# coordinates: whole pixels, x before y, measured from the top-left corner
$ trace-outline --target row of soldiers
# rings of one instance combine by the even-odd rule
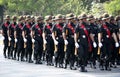
[[[86,14],[82,14],[77,17],[72,13],[70,13],[65,16],[60,14],[59,14],[55,16],[48,15],[43,18],[42,16],[38,16],[37,15],[36,20],[34,16],[26,15],[28,16],[20,16],[18,19],[16,16],[12,16],[12,20],[10,23],[10,16],[8,15],[5,17],[4,22],[2,25],[2,32],[4,45],[3,54],[5,58],[21,61],[25,61],[30,63],[41,64],[42,64],[43,60],[45,60],[47,65],[63,68],[67,69],[68,63],[69,65],[71,70],[76,70],[76,66],[79,67],[80,72],[86,72],[88,71],[84,68],[89,64],[90,64],[92,68],[96,69],[96,60],[98,60],[100,70],[106,70],[110,71],[112,66],[116,67],[116,63],[120,63],[119,41],[120,39],[119,29],[120,23],[120,16],[116,16],[116,20],[114,16],[109,16],[109,14],[105,14],[99,18],[94,18],[93,14],[88,16]]]

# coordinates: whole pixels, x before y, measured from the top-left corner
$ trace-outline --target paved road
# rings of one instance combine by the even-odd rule
[[[86,73],[82,73],[77,70],[73,70],[58,68],[56,68],[52,66],[46,66],[45,64],[41,65],[36,65],[32,63],[32,64],[24,62],[14,61],[16,60],[5,59],[2,54],[2,51],[3,45],[0,45],[0,77],[120,77],[120,65],[119,67],[115,69],[113,67],[112,71],[101,71],[98,69],[95,70],[90,68],[89,65],[87,66],[88,72]]]

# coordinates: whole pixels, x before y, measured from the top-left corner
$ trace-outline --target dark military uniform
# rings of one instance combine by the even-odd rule
[[[42,35],[43,29],[43,23],[39,23],[35,24],[32,28],[33,33],[34,31],[34,37],[33,37],[35,41],[34,44],[34,54],[35,64],[42,64],[41,59],[43,51],[43,39]]]
[[[18,61],[21,56],[21,61],[24,61],[25,51],[24,47],[24,43],[22,33],[24,24],[23,23],[19,23],[16,27],[15,32],[16,30],[16,36],[17,40],[16,47],[17,51],[14,55],[14,57],[16,57],[16,53],[17,53]]]
[[[45,34],[45,38],[47,42],[46,47],[46,57],[47,65],[53,65],[53,62],[52,62],[54,54],[54,42],[52,38],[52,29],[51,31],[52,27],[52,23],[47,24],[46,26],[44,26],[43,30]]]
[[[116,18],[115,18],[118,28],[118,32],[119,44],[120,46],[120,37],[119,39],[120,32],[120,16],[116,16]],[[120,65],[120,47],[119,45],[119,49],[117,61],[117,65]]]
[[[86,72],[85,67],[87,64],[88,52],[91,51],[91,44],[89,35],[91,32],[89,31],[91,31],[89,26],[84,22],[81,23],[81,24],[76,27],[75,32],[75,33],[79,35],[77,36],[78,38],[78,42],[79,46],[78,51],[78,56],[79,64],[81,68],[82,73],[83,72]]]
[[[3,47],[4,54],[3,52],[5,59],[7,57],[6,52],[7,48],[9,53],[10,51],[10,49],[8,45],[9,41],[8,39],[8,35],[7,32],[8,34],[8,29],[10,22],[8,21],[4,23],[3,23],[2,27],[2,31],[3,33],[2,34],[4,38],[3,43],[4,41],[4,49]]]
[[[25,57],[26,55],[26,60],[31,63],[32,61],[32,39],[30,34],[31,32],[31,25],[32,24],[28,23],[23,27],[23,30],[25,34],[25,39],[27,40],[26,44],[25,53],[26,51],[25,55],[26,53]]]
[[[95,68],[97,67],[95,67],[96,63],[97,56],[98,46],[94,47],[93,45],[92,52],[90,54],[90,58],[89,58],[91,61],[92,62],[91,67]],[[98,42],[98,27],[99,26],[95,25],[95,23],[90,23],[90,25],[89,25],[91,29],[91,31],[94,37],[94,40],[97,44]]]
[[[56,45],[57,50],[55,52],[55,66],[56,68],[58,63],[59,63],[59,67],[63,67],[64,51],[64,41],[62,35],[63,23],[57,23],[59,24],[55,24],[53,27],[53,28],[52,32],[55,34],[55,38],[58,42],[58,45]]]
[[[9,30],[9,38],[11,38],[10,43],[10,54],[9,54],[12,59],[13,59],[14,51],[15,47],[14,49],[15,41],[15,39],[14,34],[17,23],[15,22],[11,24],[10,23]]]
[[[112,41],[111,43],[112,39],[112,36],[111,36],[113,32],[113,29],[109,23],[105,22],[102,26],[99,31],[99,33],[102,33],[102,43],[103,45],[101,49],[100,60],[100,64],[101,70],[104,70],[103,66],[105,63],[105,68],[106,70],[110,70],[109,65],[110,60],[112,55],[111,52],[112,54]]]
[[[113,67],[117,68],[116,67],[116,64],[115,63],[118,58],[119,48],[120,47],[115,47],[115,42],[113,38],[112,39],[112,54],[110,66]],[[112,29],[112,30],[115,32],[116,36],[119,31],[119,29],[117,25],[111,22],[110,25],[111,23]],[[118,40],[118,37],[117,38]]]
[[[74,52],[75,54],[75,46],[74,42],[75,44],[74,39],[74,30],[75,26],[72,22],[70,23],[69,23],[63,27],[63,33],[65,33],[66,37],[67,42],[68,40],[68,45],[66,46],[65,57],[65,68],[67,68],[67,64],[69,63],[70,64],[70,68],[71,70],[73,66],[74,68],[75,57]]]

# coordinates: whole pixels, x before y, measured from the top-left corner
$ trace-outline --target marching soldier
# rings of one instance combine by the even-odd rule
[[[98,39],[98,27],[99,26],[95,25],[95,19],[93,15],[89,15],[91,16],[88,16],[89,26],[90,26],[92,30],[92,35],[93,33],[95,43],[97,43]],[[96,65],[97,53],[98,49],[97,45],[93,44],[93,47],[92,52],[90,52],[89,58],[91,62],[91,68],[92,66],[95,70],[96,69]]]
[[[92,50],[91,40],[92,38],[93,44],[97,44],[94,42],[94,40],[92,36],[92,32],[89,31],[91,31],[90,28],[87,23],[86,18],[87,18],[86,14],[83,14],[79,16],[80,21],[79,26],[78,24],[75,30],[75,46],[78,50],[77,55],[78,53],[78,58],[80,67],[80,71],[83,72],[87,72],[87,70],[85,68],[86,64],[87,66],[88,52],[89,52],[93,51]]]
[[[26,54],[25,52],[26,60],[27,61],[30,63],[34,62],[32,60],[32,44],[31,31],[31,26],[32,28],[31,21],[31,17],[28,15],[26,18],[26,23],[24,27],[23,28],[23,35],[25,46],[25,50]]]
[[[117,67],[116,64],[117,56],[118,58],[119,47],[115,47],[115,42],[113,38],[112,39],[112,48],[113,46],[112,51],[112,55],[111,60],[110,67],[112,67],[116,68]],[[119,29],[114,18],[114,16],[110,16],[110,25],[114,28],[112,28],[115,33],[116,37],[117,35],[117,34],[119,31]],[[118,41],[118,36],[117,39]]]
[[[11,16],[7,15],[6,14],[5,21],[2,25],[2,33],[4,46],[3,51],[4,51],[3,54],[5,58],[10,57],[6,54],[8,53],[6,52],[8,48],[8,52],[10,52],[10,47],[8,45],[9,42],[8,37],[8,28],[10,24],[10,17]]]
[[[18,61],[20,57],[21,61],[24,61],[25,51],[24,46],[23,35],[22,37],[23,26],[26,24],[24,23],[25,21],[23,17],[24,16],[20,16],[18,20],[18,25],[16,26],[15,33],[15,41],[16,45],[15,46],[17,51],[14,53],[14,58],[16,58],[16,53],[17,55],[18,60],[17,58]]]
[[[75,26],[73,22],[74,16],[71,12],[69,15],[68,13],[66,20],[67,18],[68,22],[65,26],[64,24],[63,31],[63,33],[64,43],[66,47],[65,54],[65,67],[64,67],[66,70],[68,63],[70,64],[70,68],[71,70],[75,70],[77,68],[74,68],[75,57],[74,52],[75,54],[75,47],[74,42],[75,44],[74,39],[74,30]]]
[[[100,65],[101,63],[100,69],[103,70],[104,70],[104,64],[105,66],[105,70],[111,71],[110,66],[111,54],[112,56],[111,51],[112,53],[112,48],[111,50],[112,46],[111,39],[113,38],[115,41],[115,46],[118,47],[119,45],[118,40],[117,42],[117,38],[114,31],[113,31],[112,27],[109,22],[109,18],[110,18],[108,14],[104,14],[103,19],[103,23],[99,31],[98,36],[98,45],[101,49],[100,58]]]
[[[116,19],[116,23],[118,27],[118,29],[119,29],[117,34],[119,42],[120,45],[120,15],[118,16],[116,16],[115,21]],[[119,53],[118,51],[117,55],[118,53],[117,64],[120,65],[120,46],[119,48]]]
[[[51,66],[55,65],[53,63],[54,49],[54,42],[52,38],[52,26],[53,28],[52,21],[52,16],[50,15],[46,16],[45,17],[45,22],[46,24],[43,29],[43,40],[46,52],[46,57],[47,65],[53,65]]]
[[[41,57],[42,59],[43,47],[43,39],[42,35],[43,29],[43,17],[42,16],[38,16],[37,18],[37,22],[32,28],[32,38],[34,39],[31,39],[36,41],[33,41],[34,45],[34,54],[35,64],[42,64]]]
[[[14,47],[15,43],[15,39],[14,34],[17,23],[17,17],[16,16],[12,16],[12,19],[14,21],[10,24],[9,29],[9,33],[8,31],[9,35],[8,33],[9,37],[8,36],[10,43],[10,49],[9,58],[15,59],[14,58],[13,54],[14,56],[14,52],[15,48]]]
[[[59,67],[62,68],[63,68],[63,64],[64,54],[64,42],[62,34],[63,26],[62,16],[63,15],[59,14],[55,17],[56,23],[53,27],[52,30],[52,37],[54,41],[55,47],[55,66],[56,68],[59,62]]]

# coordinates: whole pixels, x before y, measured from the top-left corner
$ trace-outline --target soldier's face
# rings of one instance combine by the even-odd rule
[[[49,23],[52,23],[52,20],[50,18]]]
[[[13,22],[16,22],[18,20],[13,20]]]
[[[59,19],[58,22],[61,23],[62,23],[62,19]]]
[[[84,18],[83,21],[86,22],[87,22],[86,18]]]
[[[110,21],[109,17],[107,20],[106,18],[106,22],[110,22]]]
[[[89,22],[94,23],[96,21],[93,19]]]
[[[24,23],[26,21],[24,19],[20,21]]]
[[[6,23],[8,21],[10,21],[10,19],[6,19]]]

